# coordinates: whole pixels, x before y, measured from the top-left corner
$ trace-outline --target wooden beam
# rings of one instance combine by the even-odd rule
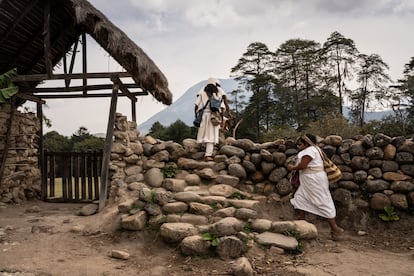
[[[70,78],[65,79],[66,88],[67,87],[69,87],[71,79],[70,77],[73,71],[75,61],[79,40],[76,40],[75,44],[74,42],[74,47],[72,52],[71,61],[68,74],[64,74],[64,75],[69,77]]]
[[[82,82],[83,80],[83,86],[86,87],[87,85],[87,76],[86,78],[87,72],[87,54],[86,35],[84,31],[81,36],[82,38],[82,72],[84,75]],[[85,95],[87,94],[87,90],[88,89],[84,88],[83,93]]]
[[[123,93],[132,101],[136,102],[137,100],[131,93],[128,89],[122,82],[118,77],[112,77],[111,80],[112,81],[117,84],[118,84],[121,91]]]
[[[46,72],[49,77],[52,75],[51,46],[50,33],[51,32],[50,25],[50,16],[51,18],[50,11],[50,0],[45,0],[44,13],[44,21],[43,34],[44,50],[44,54],[45,66]]]
[[[50,77],[49,77],[45,74],[20,75],[17,76],[12,79],[13,82],[32,82],[30,81],[37,82],[47,80],[52,80],[67,79],[68,77],[71,79],[82,79],[86,77],[87,78],[110,78],[114,76],[119,76],[117,77],[122,78],[131,77],[131,74],[127,72],[112,72],[108,73],[89,73],[85,74],[81,73],[71,74],[55,74]]]
[[[64,87],[51,87],[35,88],[19,87],[19,91],[31,93],[51,93],[72,92],[81,92],[83,91],[85,87],[81,86],[73,86],[68,88]],[[90,85],[85,88],[89,91],[92,90],[107,90],[112,89],[113,85],[109,84],[98,84],[96,85]],[[141,89],[135,84],[125,84],[124,87],[127,88],[132,88]]]
[[[112,145],[114,129],[115,123],[116,109],[118,94],[118,88],[119,90],[118,84],[115,83],[113,87],[111,102],[108,123],[107,128],[102,161],[101,178],[101,183],[99,201],[99,211],[102,211],[106,204],[108,187],[108,181],[109,165]]]
[[[86,94],[88,95],[80,94],[70,94],[48,95],[35,95],[38,97],[44,99],[56,99],[75,98],[96,98],[111,97],[111,93],[101,93],[97,94]],[[135,93],[132,95],[139,96],[144,96],[146,92],[137,92],[139,93]],[[123,94],[119,94],[119,97],[124,97],[127,95]]]
[[[41,98],[34,96],[33,96],[29,94],[22,93],[18,93],[16,94],[15,95],[15,96],[25,100],[27,100],[35,102],[39,104],[45,104],[45,101],[41,100]]]
[[[32,0],[34,1],[30,1],[28,5],[25,7],[23,11],[19,11],[18,16],[18,17],[13,20],[13,24],[9,27],[7,28],[7,32],[6,32],[1,35],[0,44],[1,45],[3,45],[6,40],[8,39],[9,35],[13,33],[17,25],[23,20],[25,20],[25,19],[27,15],[32,9],[34,7],[38,4],[38,0]]]

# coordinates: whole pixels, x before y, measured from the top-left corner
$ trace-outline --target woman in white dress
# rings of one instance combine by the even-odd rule
[[[305,219],[305,213],[307,212],[326,218],[330,226],[333,239],[337,239],[344,230],[337,225],[335,220],[336,214],[336,210],[329,188],[329,184],[327,176],[324,170],[322,157],[316,145],[315,147],[316,137],[311,134],[306,134],[299,139],[300,146],[299,144],[300,151],[298,154],[298,161],[296,165],[288,165],[288,170],[295,170],[299,171],[299,175],[300,185],[293,197],[290,201],[294,208],[298,219]]]
[[[204,108],[204,110],[201,123],[198,129],[197,136],[197,143],[201,144],[205,144],[206,148],[205,155],[204,157],[206,161],[213,161],[213,155],[214,145],[219,143],[219,131],[220,125],[213,125],[211,118],[211,111],[208,102],[209,98],[212,97],[219,100],[223,100],[224,93],[222,89],[219,90],[215,82],[211,81],[211,83],[209,78],[209,82],[203,90],[198,93],[195,103],[195,116],[199,112]],[[223,110],[225,106],[223,101],[221,108]]]

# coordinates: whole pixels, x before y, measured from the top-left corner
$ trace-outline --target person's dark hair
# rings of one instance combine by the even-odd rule
[[[303,143],[307,145],[309,145],[311,144],[307,141],[306,140],[305,135],[312,143],[316,144],[317,140],[316,141],[316,136],[315,136],[312,134],[306,133],[308,134],[303,135],[299,140]]]
[[[205,92],[210,96],[214,93],[216,93],[217,95],[218,89],[216,86],[217,85],[211,84],[207,84],[204,89]]]
[[[312,134],[306,133],[308,134],[305,134],[312,142],[316,144],[317,143],[316,136]]]

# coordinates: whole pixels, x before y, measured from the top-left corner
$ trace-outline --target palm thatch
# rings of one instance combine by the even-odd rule
[[[42,74],[47,73],[47,60],[45,56],[45,41],[44,37],[45,23],[45,10],[49,8],[46,3],[50,3],[50,52],[49,57],[54,67],[71,49],[72,45],[77,41],[82,33],[87,33],[92,37],[129,73],[136,84],[144,90],[149,92],[159,101],[167,105],[172,104],[172,95],[168,88],[167,79],[155,64],[152,59],[123,32],[110,21],[105,16],[86,0],[55,0],[51,1],[39,0],[0,0],[0,75],[16,67],[19,75]],[[27,87],[39,84],[26,83]]]

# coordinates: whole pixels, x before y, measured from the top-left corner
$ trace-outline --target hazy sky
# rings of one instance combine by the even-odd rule
[[[191,86],[211,76],[218,78],[229,78],[231,69],[246,50],[248,45],[253,42],[261,42],[266,44],[270,50],[274,51],[287,40],[296,38],[312,40],[323,44],[333,31],[337,31],[348,38],[353,39],[360,52],[366,54],[379,54],[390,67],[389,74],[394,80],[402,77],[403,66],[414,54],[414,37],[411,30],[414,25],[414,0],[212,0],[89,0],[93,5],[104,14],[150,56],[167,78],[174,102]],[[52,121],[53,127],[44,129],[44,133],[55,130],[64,135],[71,135],[81,126],[85,126],[92,133],[105,132],[108,119],[109,99],[84,99],[68,100],[48,100],[44,112]],[[89,43],[88,54],[88,72],[97,72],[118,71],[122,70],[100,46]],[[152,98],[148,96],[137,101],[137,119],[138,125],[166,107]],[[131,120],[129,100],[119,100],[117,109]]]

